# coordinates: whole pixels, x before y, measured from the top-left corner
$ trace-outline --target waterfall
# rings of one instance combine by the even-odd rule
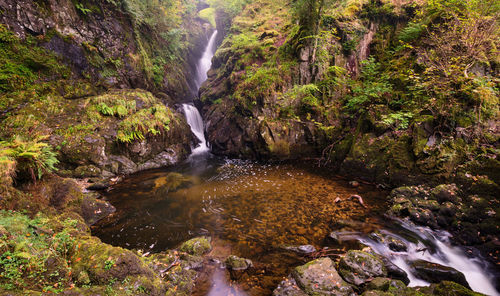
[[[196,148],[192,150],[192,155],[201,154],[201,153],[209,151],[209,148],[206,141],[204,134],[204,126],[202,118],[196,107],[190,104],[183,104],[184,111],[187,121],[190,126],[193,133],[198,139],[200,142]]]
[[[215,53],[215,43],[217,34],[217,30],[215,30],[209,39],[207,46],[200,59],[197,65],[197,70],[195,79],[196,87],[197,91],[206,80],[207,78],[207,73],[211,66],[211,62],[212,58]]]
[[[201,116],[199,112],[195,106],[191,104],[183,104],[183,109],[188,123],[193,133],[198,139],[200,142],[196,148],[192,150],[192,155],[202,154],[209,151],[208,143],[205,138],[204,131],[204,124]],[[197,91],[206,80],[207,78],[207,73],[211,66],[211,60],[215,52],[215,42],[217,34],[217,29],[212,34],[206,47],[197,65],[196,70],[196,75],[194,79],[196,86]]]

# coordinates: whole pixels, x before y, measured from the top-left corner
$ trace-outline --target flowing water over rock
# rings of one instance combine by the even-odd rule
[[[204,124],[200,113],[194,105],[186,103],[187,104],[183,104],[183,110],[186,117],[187,121],[191,128],[191,130],[200,142],[192,151],[191,159],[197,155],[208,153],[210,150],[204,134]],[[207,46],[200,59],[197,65],[196,77],[194,79],[196,84],[196,88],[199,89],[203,83],[207,78],[207,73],[211,66],[211,60],[215,52],[215,42],[217,34],[217,29],[212,34],[208,42]]]
[[[191,128],[191,130],[200,142],[197,147],[192,150],[192,155],[196,155],[206,153],[210,150],[209,149],[204,133],[204,124],[200,114],[196,107],[192,105],[188,104],[183,104],[184,111],[187,121]]]
[[[466,282],[464,285],[468,285],[475,291],[491,295],[500,295],[492,283],[494,279],[485,271],[489,268],[486,264],[477,258],[471,258],[460,248],[451,246],[449,240],[450,234],[443,231],[433,231],[425,227],[419,227],[400,221],[393,230],[383,229],[377,234],[373,234],[369,236],[360,236],[359,239],[362,243],[368,245],[377,253],[389,259],[393,263],[407,273],[410,281],[409,286],[425,286],[429,285],[429,281],[440,281],[438,273],[442,274],[451,273],[451,269],[444,269],[438,266],[432,266],[436,273],[422,274],[418,265],[426,262],[430,262],[446,267],[450,267],[460,272],[465,276]]]
[[[215,52],[216,48],[216,38],[218,33],[216,29],[210,37],[206,48],[201,58],[198,63],[196,76],[195,80],[197,88],[198,90],[207,79],[207,74],[212,64],[211,60]]]

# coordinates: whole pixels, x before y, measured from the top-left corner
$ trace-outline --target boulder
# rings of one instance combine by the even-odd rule
[[[339,271],[343,278],[348,282],[355,285],[360,285],[365,283],[369,281],[375,277],[387,276],[387,272],[384,265],[383,261],[375,256],[371,254],[365,252],[354,250],[350,250],[345,256],[341,258],[339,265]]]
[[[417,260],[409,264],[414,271],[415,276],[431,283],[438,283],[442,281],[450,281],[455,282],[468,288],[470,287],[463,273],[453,268],[430,262],[423,260]]]
[[[115,207],[108,202],[98,199],[94,196],[96,195],[86,194],[83,199],[81,204],[81,208],[82,216],[87,224],[88,225],[92,225],[96,223],[100,220],[115,212],[116,211]]]
[[[188,254],[196,256],[200,256],[206,253],[212,248],[208,237],[197,237],[185,242],[180,246],[179,250]]]
[[[438,284],[432,284],[429,289],[430,290],[431,290],[433,295],[446,296],[484,296],[484,294],[478,293],[471,290],[461,285],[454,282],[447,281],[443,281]]]
[[[352,295],[354,289],[342,279],[335,268],[335,264],[329,257],[324,257],[312,261],[304,265],[295,268],[292,274],[293,279],[297,282],[297,284],[306,294],[310,295],[327,296],[325,295],[342,296]]]
[[[459,195],[459,191],[456,185],[454,184],[443,184],[434,188],[431,192],[431,196],[436,199],[439,203],[447,202],[448,201],[453,203],[457,203],[462,201]]]
[[[334,244],[342,244],[343,242],[350,241],[357,241],[361,234],[360,232],[354,231],[333,231],[328,235],[327,240]]]
[[[407,285],[411,282],[410,281],[406,272],[393,263],[387,258],[383,257],[381,258],[384,263],[385,269],[386,267],[388,277],[392,279],[398,280],[402,282]]]
[[[254,266],[251,260],[243,258],[238,257],[234,255],[231,255],[226,258],[225,263],[227,267],[228,268],[234,271],[241,271],[246,270]]]
[[[307,294],[299,288],[296,282],[293,278],[288,278],[284,280],[279,284],[279,285],[273,292],[273,296],[307,296]]]
[[[401,281],[388,278],[377,277],[367,284],[366,287],[369,290],[390,291],[389,290],[393,291],[397,290],[398,291],[406,289],[406,285]]]
[[[395,252],[406,252],[407,250],[407,245],[401,240],[393,236],[387,236],[385,239],[390,249]]]

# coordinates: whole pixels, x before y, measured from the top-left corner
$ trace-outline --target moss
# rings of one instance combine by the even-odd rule
[[[204,254],[209,251],[212,247],[208,238],[206,237],[197,237],[199,238],[194,238],[182,244],[179,248],[179,250],[195,256],[199,256]]]
[[[290,146],[289,142],[283,139],[279,139],[275,141],[269,146],[269,148],[270,152],[274,155],[280,158],[286,158],[290,156]]]
[[[230,269],[236,271],[241,270],[245,270],[253,266],[252,261],[248,260],[250,259],[240,258],[234,255],[230,255],[230,256],[226,258],[225,263]]]
[[[216,27],[215,14],[215,9],[211,7],[207,8],[199,11],[199,13],[198,13],[201,18],[211,24],[214,28]]]
[[[433,295],[440,296],[481,296],[482,294],[474,292],[456,283],[447,281],[443,281],[442,283],[436,284],[431,285],[432,292]]]

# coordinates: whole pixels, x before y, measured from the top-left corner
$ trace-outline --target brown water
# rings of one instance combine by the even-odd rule
[[[384,198],[387,194],[367,185],[352,188],[347,181],[334,176],[312,165],[296,164],[259,164],[250,162],[213,160],[208,162],[187,164],[170,170],[146,172],[130,177],[113,188],[106,197],[117,209],[116,213],[95,226],[92,232],[105,242],[115,245],[155,252],[177,247],[181,242],[200,235],[212,236],[214,248],[208,256],[222,260],[230,254],[251,259],[256,267],[249,273],[231,276],[235,283],[224,280],[228,274],[215,265],[205,269],[197,287],[195,295],[228,295],[229,286],[235,285],[234,290],[244,291],[250,295],[267,295],[292,268],[310,259],[285,250],[282,246],[311,244],[318,249],[328,245],[325,239],[332,230],[338,230],[337,222],[343,220],[354,220],[368,223],[362,225],[374,225],[385,208]],[[346,200],[355,193],[363,197],[366,209],[356,200]],[[335,198],[340,198],[343,202],[335,203]],[[365,226],[368,233],[373,227]]]

